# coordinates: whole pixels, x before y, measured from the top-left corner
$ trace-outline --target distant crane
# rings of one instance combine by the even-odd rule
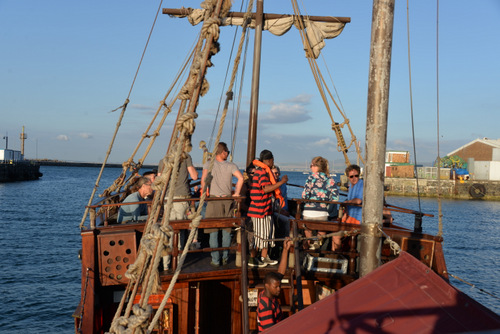
[[[24,131],[24,125],[22,128],[22,133],[20,134],[21,144],[21,155],[24,156],[24,142],[26,138],[27,140],[27,135]]]

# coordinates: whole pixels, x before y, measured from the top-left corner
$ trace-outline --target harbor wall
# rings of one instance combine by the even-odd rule
[[[441,197],[448,198],[467,199],[500,200],[500,181],[455,180],[439,180],[441,191]],[[415,196],[419,195],[423,197],[437,197],[438,193],[438,180],[434,179],[418,179],[418,190],[417,187],[417,179],[413,178],[385,178],[385,183],[386,195],[403,196]]]
[[[9,163],[1,162],[0,165],[0,183],[9,182],[22,181],[35,180],[39,179],[42,175],[39,170],[40,166],[39,164],[28,161],[23,161],[21,162],[7,162]]]

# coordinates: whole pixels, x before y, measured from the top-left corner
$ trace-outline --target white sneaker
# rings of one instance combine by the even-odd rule
[[[266,258],[262,257],[261,256],[261,261],[264,263],[268,265],[274,265],[278,264],[278,261],[270,259],[269,256],[264,257]]]
[[[163,265],[164,271],[168,271],[169,269],[170,259],[170,255],[168,255],[163,257]]]
[[[261,261],[256,257],[250,257],[248,261],[248,266],[251,267],[256,267],[260,268],[268,266],[266,265],[268,264]]]
[[[319,242],[317,241],[316,241],[312,244],[311,244],[309,249],[312,250],[316,250],[320,248],[321,246]]]

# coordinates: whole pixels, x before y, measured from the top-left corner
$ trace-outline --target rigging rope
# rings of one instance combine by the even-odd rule
[[[243,18],[244,22],[242,26],[243,30],[240,39],[234,63],[239,65],[243,46],[245,46],[244,59],[246,60],[248,40],[247,28],[247,23],[251,17],[251,10],[254,4],[253,0],[247,3],[247,10]],[[213,139],[222,102],[224,94],[223,93],[230,67],[230,62],[232,58],[235,43],[238,32],[238,27],[237,25],[234,35],[225,75],[215,119],[213,124],[212,131],[208,145],[210,147]],[[235,141],[236,127],[238,122],[239,110],[239,104],[238,106],[236,120],[234,117],[234,107],[233,110],[233,126],[234,130],[231,135],[231,147],[229,160],[232,161],[235,153]],[[232,86],[233,88],[236,78],[237,70],[233,67],[231,82],[229,86],[231,88],[227,90],[224,108],[228,108],[229,101],[233,99]],[[243,84],[243,75],[245,67],[245,61],[243,64],[242,80],[240,85],[240,89]],[[240,7],[240,12],[243,7],[243,1]],[[247,43],[242,43],[246,38]],[[239,96],[239,101],[241,98],[240,94]],[[240,90],[241,95],[241,89]]]
[[[137,76],[139,71],[153,31],[156,23],[156,21],[161,9],[163,0],[160,0],[158,8],[152,25],[139,63],[126,99],[124,104],[116,109],[111,112],[113,112],[121,108],[122,110],[118,121],[116,125],[114,134],[112,138],[102,165],[94,187],[87,206],[91,205],[96,192],[99,186],[99,183],[101,178],[108,159],[111,153],[114,143],[128,104],[130,100],[130,98],[135,82]],[[84,212],[82,219],[79,226],[80,230],[84,225],[85,221],[89,211],[89,208],[87,207]]]
[[[415,136],[414,123],[413,100],[412,89],[411,68],[411,64],[410,41],[410,35],[409,12],[409,0],[407,0],[407,29],[408,51],[408,61],[409,83],[410,109],[411,121],[412,133],[412,137],[414,156],[415,163],[414,166],[414,171],[416,179],[417,191],[417,195],[419,211],[421,211],[420,191],[419,184],[419,178],[417,170],[417,160],[416,149]]]
[[[244,80],[244,76],[246,68],[246,62],[248,47],[249,40],[249,36],[247,33],[247,37],[245,43],[245,47],[244,56],[241,74],[240,81],[240,83],[238,95],[238,100],[236,110],[236,115],[234,123],[233,131],[232,138],[233,136],[232,143],[231,152],[235,152],[236,139],[237,135],[237,126],[239,122],[239,118],[241,107],[242,95]]]
[[[380,225],[376,225],[377,229],[383,234],[386,239],[385,238],[384,243],[389,244],[391,249],[394,253],[396,255],[400,254],[401,250],[401,248],[399,244],[392,240],[392,239],[389,235],[384,232]]]
[[[174,140],[171,140],[165,161],[166,177],[160,177],[159,184],[155,182],[155,186],[162,185],[163,189],[155,194],[152,208],[139,249],[138,261],[128,270],[127,274],[131,281],[135,283],[134,296],[140,282],[136,276],[140,271],[140,277],[146,277],[142,282],[142,292],[139,304],[132,306],[134,298],[130,297],[127,311],[123,317],[117,317],[113,318],[112,332],[119,332],[126,326],[130,329],[145,328],[144,322],[149,319],[152,309],[147,305],[150,294],[158,288],[159,282],[158,267],[161,256],[169,252],[168,246],[171,234],[171,228],[169,224],[169,218],[173,199],[174,187],[169,187],[166,207],[161,226],[155,223],[158,218],[162,200],[169,178],[172,173],[173,166],[178,166],[184,149],[190,152],[190,137],[194,129],[194,119],[197,115],[194,111],[197,101],[198,94],[204,95],[209,86],[204,76],[206,68],[210,65],[209,58],[218,51],[218,47],[213,47],[218,35],[218,28],[206,27],[218,24],[217,20],[208,19],[211,12],[207,12],[206,21],[204,25],[204,34],[200,35],[200,41],[196,47],[198,57],[194,58],[190,76],[177,97],[183,99],[180,107],[178,119],[175,125],[173,132],[179,131],[179,135],[176,140],[176,144],[172,144]],[[198,221],[193,230],[199,225],[201,206],[192,223]],[[190,99],[189,111],[183,113],[187,99]],[[175,184],[179,172],[175,172],[170,182]],[[201,53],[202,39],[208,40],[204,49]],[[155,320],[164,308],[160,308],[156,315]],[[133,310],[134,316],[129,316],[131,307]],[[123,294],[123,301],[130,296]],[[218,4],[219,10],[222,5],[222,0]],[[205,60],[204,65],[201,65],[201,60]],[[204,196],[202,196],[201,207],[203,203]],[[151,236],[152,231],[155,237]]]
[[[174,146],[169,146],[167,161],[172,161],[172,155],[175,155],[173,165],[177,166],[184,147],[194,130],[194,126],[187,126],[188,122],[184,119],[186,115],[193,118],[199,94],[203,95],[208,88],[208,83],[204,77],[205,69],[211,65],[209,58],[219,50],[216,41],[219,34],[218,30],[219,18],[209,18],[213,11],[209,6],[217,7],[217,13],[223,5],[221,0],[216,5],[214,1],[205,1],[202,5],[207,9],[202,34],[203,38],[207,40],[203,54],[199,51],[200,57],[193,60],[192,74],[179,96],[183,100],[179,114],[180,116],[186,104],[186,100],[190,98],[189,110],[184,115],[180,117],[173,132],[179,130],[180,134]],[[130,308],[133,298],[129,298],[129,306],[125,315],[126,319],[122,317],[113,319],[113,331],[123,330],[123,324],[129,328],[143,328],[142,321],[149,317],[150,309],[147,305],[148,297],[158,285],[156,273],[160,258],[159,254],[167,247],[168,235],[162,233],[152,254],[146,254],[146,242],[141,241],[140,252],[145,260],[138,262],[137,267],[142,267],[141,274],[145,271],[146,266],[152,256],[153,259],[143,283],[143,292],[141,296],[140,305],[133,305],[134,316],[128,317]],[[180,261],[177,273],[171,282],[164,299],[151,323],[149,331],[155,326],[172,290],[188,249],[201,218],[201,212],[206,194],[205,192],[200,200],[199,207],[191,224],[192,229],[186,246]],[[173,198],[174,187],[170,187],[165,211],[160,230],[169,226],[169,215]],[[157,203],[160,198],[158,191],[154,199],[153,209],[148,220],[145,232],[151,231],[153,222],[157,219],[159,211]],[[220,122],[217,144],[220,139],[227,111],[227,104]],[[225,2],[222,16],[226,16],[230,6],[230,2]],[[172,172],[172,164],[167,164],[167,179]],[[174,173],[171,182],[175,184],[178,173]],[[131,280],[136,279],[131,270],[129,273]],[[231,85],[233,85],[235,74],[233,74]],[[214,167],[212,159],[210,170]],[[148,240],[145,233],[143,240]],[[163,184],[163,195],[166,184]],[[140,283],[136,281],[136,287]],[[123,298],[128,298],[124,294]],[[153,227],[158,225],[154,223]],[[235,62],[235,70],[237,65]]]
[[[491,296],[499,300],[500,300],[500,297],[492,293],[480,288],[476,287],[476,285],[469,282],[457,276],[450,273],[448,273],[450,276],[470,286],[472,287],[470,288],[476,288],[481,292]]]
[[[166,304],[175,284],[180,272],[191,243],[194,238],[195,231],[201,220],[201,212],[206,196],[206,191],[207,185],[206,183],[203,190],[202,188],[202,194],[196,214],[191,223],[191,231],[189,235],[188,240],[179,261],[179,264],[160,305],[155,315],[148,328],[148,332],[151,332],[154,328],[160,316],[162,311]],[[242,48],[241,45],[244,40],[244,36],[246,32],[246,29],[243,30],[237,57],[236,57],[230,84],[228,88],[228,94],[231,92],[234,82],[238,66]],[[212,156],[216,155],[217,147],[221,137],[228,109],[227,110],[227,103],[221,116],[219,128],[215,142]],[[224,13],[218,15],[221,17],[226,16],[231,2],[226,2],[223,4],[227,7],[223,10]],[[215,159],[212,159],[208,170],[210,175],[214,165]],[[249,5],[247,13],[249,13],[253,4]],[[218,32],[217,35],[211,37],[215,41],[218,36]],[[220,8],[221,4],[220,2],[217,7]],[[154,265],[158,265],[155,260]],[[173,197],[173,191],[171,191],[172,195]],[[208,41],[209,36],[207,36]]]
[[[443,236],[443,223],[442,202],[441,193],[440,160],[440,131],[439,122],[440,118],[439,105],[439,0],[437,0],[436,17],[436,88],[436,101],[437,133],[437,165],[438,185],[437,189],[438,197],[438,236]]]
[[[306,56],[310,66],[312,73],[326,109],[330,117],[332,124],[332,129],[335,133],[337,138],[337,150],[343,153],[346,165],[350,165],[350,161],[347,155],[348,149],[354,143],[358,157],[364,163],[358,143],[350,125],[349,121],[333,96],[320,70],[316,60],[312,55],[314,54],[309,38],[306,33],[306,28],[311,25],[307,15],[305,16],[305,20],[300,20],[301,15],[297,0],[291,0],[292,4],[297,21],[296,23],[299,27],[300,35],[304,46],[306,50]],[[344,119],[344,122],[340,124],[335,122],[326,94],[327,91],[330,98]],[[341,129],[344,125],[347,125],[351,134],[351,141],[349,145],[346,145]]]

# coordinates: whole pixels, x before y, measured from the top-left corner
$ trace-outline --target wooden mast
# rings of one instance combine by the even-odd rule
[[[366,154],[365,175],[360,245],[360,277],[365,276],[380,265],[380,252],[381,240],[378,228],[381,224],[383,212],[384,170],[387,130],[387,124],[389,97],[393,24],[395,0],[374,0],[373,5],[369,77],[366,130]]]
[[[250,112],[249,119],[248,142],[246,167],[255,159],[256,155],[257,124],[258,114],[259,89],[260,79],[261,48],[262,44],[263,9],[263,0],[258,0],[256,4],[256,23],[255,32],[254,51],[253,66],[251,90]]]

